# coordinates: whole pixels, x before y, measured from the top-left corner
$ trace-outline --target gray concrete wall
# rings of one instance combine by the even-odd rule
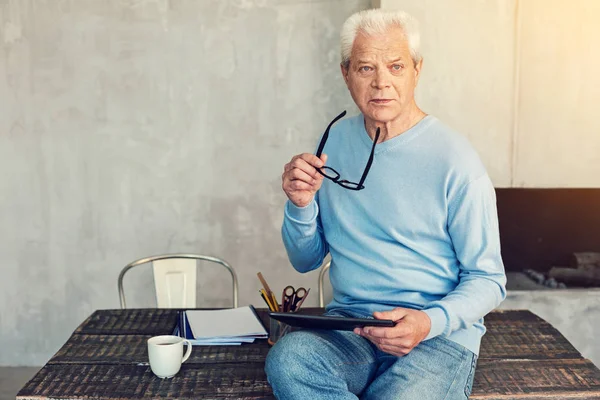
[[[343,109],[356,110],[339,74],[338,38],[341,24],[352,12],[369,7],[369,0],[196,0],[116,1],[76,0],[52,1],[0,0],[0,365],[43,365],[83,319],[96,309],[118,307],[116,280],[121,267],[139,257],[166,252],[193,252],[221,256],[236,268],[240,281],[240,304],[260,304],[258,270],[279,290],[289,283],[308,285],[315,291],[311,304],[316,305],[316,273],[301,276],[290,268],[279,234],[285,197],[279,186],[283,165],[296,153],[313,150],[328,121]],[[200,269],[199,304],[210,306],[228,306],[229,289],[226,272],[208,267]],[[153,282],[149,271],[133,272],[125,281],[130,306],[152,306]]]
[[[596,22],[600,16],[600,0],[442,0],[377,0],[378,5],[386,9],[405,9],[421,21],[424,58],[424,72],[417,95],[425,110],[435,110],[436,115],[468,137],[480,154],[496,187],[559,188],[600,187],[600,164],[597,160],[600,149],[600,121],[596,116],[597,105],[600,101],[600,51],[600,25]],[[578,60],[574,73],[573,58]]]

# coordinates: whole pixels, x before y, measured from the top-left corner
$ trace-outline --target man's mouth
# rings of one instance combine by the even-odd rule
[[[391,99],[373,99],[369,101],[376,104],[386,104],[392,101]]]

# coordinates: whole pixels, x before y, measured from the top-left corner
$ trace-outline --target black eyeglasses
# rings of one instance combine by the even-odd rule
[[[377,129],[371,152],[364,171],[358,183],[345,180],[340,180],[340,174],[333,168],[326,166],[316,169],[320,174],[346,189],[359,191],[365,188],[363,184],[370,169],[374,156],[374,150],[380,134],[380,128]],[[343,112],[330,122],[323,136],[315,156],[320,157],[328,137],[331,126],[340,119],[346,115],[346,111]]]

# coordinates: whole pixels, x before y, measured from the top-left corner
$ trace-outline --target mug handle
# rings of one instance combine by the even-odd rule
[[[192,345],[189,340],[185,339],[183,339],[183,343],[187,346],[187,350],[181,361],[183,363],[190,357],[192,349]]]

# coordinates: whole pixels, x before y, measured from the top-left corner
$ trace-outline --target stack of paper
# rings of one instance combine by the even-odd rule
[[[189,310],[181,312],[175,334],[188,339],[194,345],[239,345],[242,343],[250,343],[259,338],[267,338],[268,335],[266,330],[252,306],[247,306],[232,309],[210,310]]]

